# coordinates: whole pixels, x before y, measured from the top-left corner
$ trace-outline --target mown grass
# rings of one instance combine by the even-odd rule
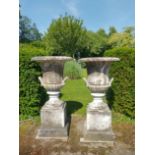
[[[84,116],[86,113],[86,108],[88,103],[92,101],[92,97],[89,90],[86,86],[83,80],[81,79],[77,79],[79,80],[68,80],[63,88],[62,87],[61,94],[61,99],[67,102],[68,106],[67,107],[70,115],[71,113],[78,114]]]

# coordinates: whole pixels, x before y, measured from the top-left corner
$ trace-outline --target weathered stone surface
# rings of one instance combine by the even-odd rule
[[[95,87],[96,85],[96,87],[100,86],[98,87],[109,85],[110,80],[109,79],[108,73],[110,65],[113,61],[119,61],[119,58],[107,57],[95,57],[91,58],[83,58],[79,60],[86,63],[87,70],[88,72],[88,76],[87,81],[90,86],[91,86],[91,85]],[[96,92],[98,92],[97,89]]]
[[[46,128],[59,127],[61,128],[65,126],[65,122],[67,121],[66,118],[66,103],[61,102],[63,103],[59,106],[46,106],[46,103],[45,106],[42,107],[41,112],[41,124],[42,128]]]
[[[95,131],[99,130],[103,131],[111,128],[111,112],[106,104],[105,106],[103,106],[97,109],[97,108],[95,109],[91,109],[89,106],[87,109],[86,126],[87,130],[97,130]]]
[[[85,134],[84,135],[84,140],[86,141],[99,142],[103,142],[106,141],[104,142],[112,141],[112,143],[115,137],[113,131],[110,129],[107,130],[99,130],[101,131],[97,130],[86,130]]]
[[[67,141],[68,137],[68,122],[65,126],[65,127],[62,128],[62,127],[45,128],[44,127],[39,129],[36,137],[38,139],[50,138],[54,139],[52,138],[56,139],[60,139],[64,140],[63,139]]]
[[[98,146],[102,145],[107,146],[112,146],[113,144],[114,138],[115,138],[114,134],[112,130],[111,123],[111,112],[106,104],[104,108],[104,106],[99,108],[100,109],[92,109],[88,107],[87,110],[87,114],[85,123],[83,133],[83,138],[80,139],[81,144],[82,143],[85,143],[87,146],[87,143],[95,144],[96,147],[96,145]]]
[[[59,91],[63,86],[64,85],[63,74],[64,63],[67,61],[72,59],[71,57],[61,56],[39,56],[37,57],[33,57],[31,60],[39,63],[42,69],[43,76],[41,77],[39,77],[39,79],[43,87],[48,91]]]
[[[62,103],[61,106],[46,106],[46,104],[42,107],[41,112],[41,126],[39,130],[38,131],[37,138],[53,137],[60,139],[64,137],[66,137],[66,141],[67,140],[68,132],[68,121],[66,117],[66,103]]]

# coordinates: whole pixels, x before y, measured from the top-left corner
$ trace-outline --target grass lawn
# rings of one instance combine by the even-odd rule
[[[86,112],[86,108],[88,104],[89,103],[91,102],[93,98],[92,98],[90,90],[86,87],[85,82],[81,79],[77,80],[68,80],[65,85],[61,90],[61,99],[67,102],[67,110],[68,114],[74,114],[78,115],[85,116]],[[123,122],[130,123],[134,123],[134,120],[132,120],[128,117],[122,114],[112,111],[113,119],[113,123],[119,123]]]

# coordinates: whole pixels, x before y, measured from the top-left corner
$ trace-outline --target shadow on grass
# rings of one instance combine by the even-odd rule
[[[82,103],[75,101],[66,101],[67,105],[66,103],[66,116],[67,114],[66,124],[68,122],[69,123],[68,130],[68,137],[70,134],[70,127],[72,118],[71,118],[73,113],[77,111],[78,109],[82,108],[83,104],[82,106]]]
[[[82,103],[77,101],[71,100],[72,101],[68,100],[70,101],[65,101],[66,103],[66,113],[68,117],[72,116],[70,115],[74,113],[78,110],[83,107]],[[62,93],[60,93],[59,97],[61,100],[64,94]]]
[[[73,100],[69,100],[65,101],[66,103],[66,123],[65,121],[66,125],[68,122],[69,127],[68,125],[68,137],[70,133],[70,127],[72,118],[72,114],[76,112],[78,110],[83,107],[83,104],[80,102]],[[63,99],[63,95],[64,95],[61,91],[59,97],[62,101]]]
[[[82,103],[75,101],[66,101],[67,104],[66,109],[67,116],[71,116],[71,114],[75,113],[75,112],[81,108],[82,108],[83,104],[82,106]]]

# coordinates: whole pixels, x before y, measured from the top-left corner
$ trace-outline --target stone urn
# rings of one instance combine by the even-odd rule
[[[112,122],[111,111],[108,106],[103,100],[106,94],[106,92],[111,85],[113,80],[113,78],[109,78],[108,74],[111,63],[115,61],[119,61],[120,59],[119,58],[111,57],[94,57],[92,58],[84,58],[80,59],[81,62],[85,62],[87,70],[88,75],[87,79],[84,78],[86,85],[90,90],[93,97],[93,101],[92,102],[88,104],[87,108],[86,123],[85,122],[84,136],[85,137],[81,138],[81,142],[102,142],[106,143],[113,144],[114,135],[112,130],[111,123]]]
[[[38,132],[37,137],[38,138],[45,138],[49,137],[56,138],[60,138],[64,139],[67,138],[68,134],[67,132],[68,124],[66,116],[66,103],[63,101],[59,99],[60,90],[64,85],[67,78],[63,78],[63,74],[64,64],[67,60],[68,61],[73,59],[71,57],[61,56],[36,56],[38,57],[34,57],[30,60],[38,62],[41,67],[42,71],[42,77],[38,77],[41,84],[46,90],[48,95],[49,95],[49,99],[44,105],[41,110],[41,126]]]

